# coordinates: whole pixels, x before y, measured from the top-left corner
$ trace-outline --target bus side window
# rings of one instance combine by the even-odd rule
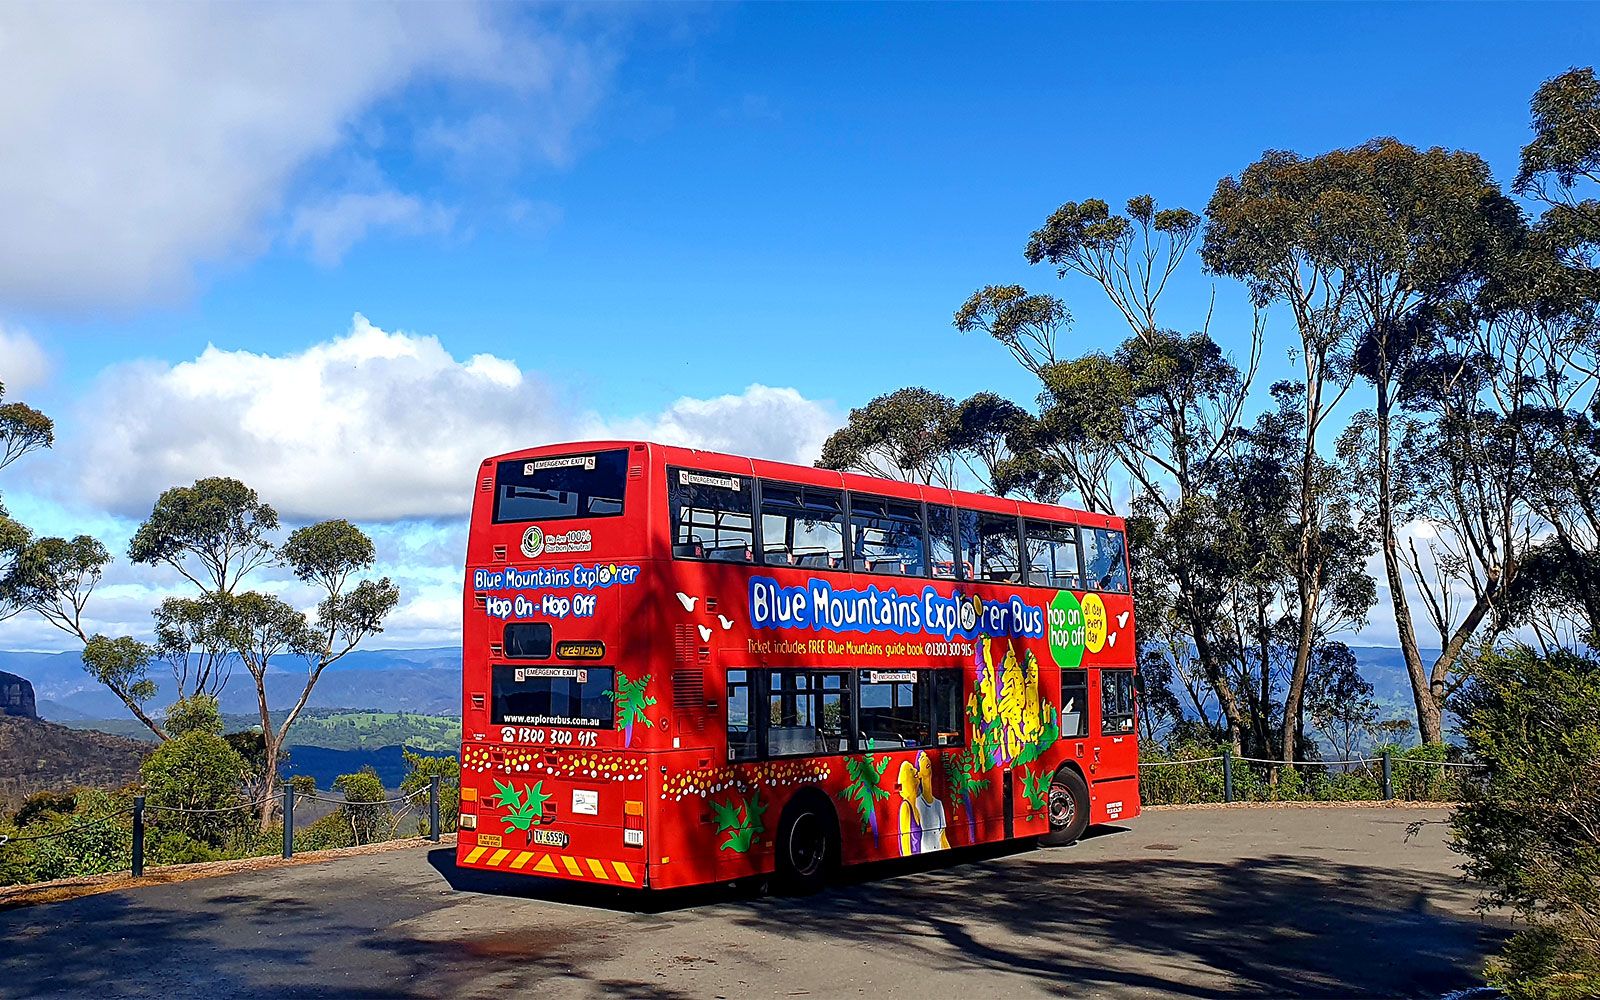
[[[1114,529],[1084,528],[1083,532],[1087,573],[1087,584],[1090,589],[1108,592],[1123,593],[1128,592],[1128,579],[1123,532]]]
[[[965,671],[960,669],[939,669],[932,672],[934,683],[933,707],[935,740],[939,746],[959,746],[964,744],[964,681]]]
[[[802,669],[775,669],[768,672],[768,707],[766,741],[768,757],[798,756],[840,752],[849,749],[851,742],[847,728],[851,715],[846,674],[838,672],[821,672]]]
[[[742,670],[729,670],[727,677],[728,701],[727,705],[728,755],[730,760],[754,760],[758,755],[756,738],[757,731],[751,720],[751,708],[756,703],[752,695],[752,682],[749,672]]]
[[[955,524],[955,510],[947,506],[927,505],[927,515],[930,576],[941,579],[961,579],[961,570]]]
[[[1075,525],[1029,520],[1025,524],[1025,543],[1029,566],[1029,584],[1061,589],[1082,590],[1078,538],[1078,530]]]
[[[675,558],[701,559],[751,563],[754,559],[753,510],[751,492],[752,481],[747,477],[670,467],[668,471],[668,492],[672,521],[672,551]]]
[[[1132,670],[1101,670],[1101,688],[1102,696],[1100,732],[1104,735],[1115,735],[1133,731],[1134,716],[1134,676]]]
[[[841,491],[822,488],[762,481],[761,510],[761,561],[769,565],[787,565],[826,569],[845,569],[844,523]]]
[[[1061,673],[1062,694],[1061,699],[1061,736],[1065,738],[1083,737],[1088,734],[1088,715],[1087,710],[1088,688],[1087,671],[1080,669],[1064,669]]]
[[[922,516],[918,504],[852,493],[851,500],[851,560],[854,571],[900,575],[923,576]]]
[[[969,542],[963,530],[964,549],[971,556],[967,563],[976,567],[975,579],[997,582],[1021,582],[1018,519],[1013,516],[984,513],[977,513],[976,518],[976,537]]]

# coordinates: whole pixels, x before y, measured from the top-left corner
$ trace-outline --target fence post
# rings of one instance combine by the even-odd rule
[[[1230,803],[1234,800],[1233,789],[1233,760],[1231,747],[1224,747],[1223,755],[1224,801]]]
[[[139,795],[134,797],[133,812],[131,869],[132,877],[137,878],[142,876],[144,868],[144,816],[145,796]]]
[[[1393,799],[1391,753],[1387,748],[1382,755],[1382,796],[1385,801]]]
[[[293,784],[286,784],[283,790],[284,798],[283,813],[284,817],[283,828],[282,857],[286,859],[293,858],[294,814],[295,794]]]
[[[429,839],[437,844],[441,838],[440,795],[440,777],[436,775],[430,778],[429,798],[430,802],[430,832]]]

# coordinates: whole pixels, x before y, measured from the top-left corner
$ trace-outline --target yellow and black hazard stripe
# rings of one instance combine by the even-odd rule
[[[519,851],[478,846],[468,852],[462,861],[466,864],[479,865],[516,871],[622,883],[628,885],[638,885],[639,875],[635,867],[625,862],[572,856],[553,852]]]

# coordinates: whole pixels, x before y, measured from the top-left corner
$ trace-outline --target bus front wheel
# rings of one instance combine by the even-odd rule
[[[1087,785],[1080,773],[1069,767],[1063,767],[1055,775],[1049,788],[1047,801],[1050,832],[1039,839],[1044,846],[1064,846],[1076,842],[1087,829],[1089,818],[1089,801]]]
[[[786,810],[778,829],[776,844],[776,859],[780,884],[790,894],[809,894],[818,890],[826,880],[839,857],[839,837],[832,809],[802,797]]]

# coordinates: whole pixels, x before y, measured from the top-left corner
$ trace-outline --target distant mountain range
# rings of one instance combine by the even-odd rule
[[[417,649],[357,650],[327,670],[314,690],[308,707],[458,715],[461,702],[460,647],[438,647]],[[122,703],[85,673],[77,653],[40,653],[0,651],[0,669],[21,675],[33,683],[40,717],[60,722],[128,718]],[[1374,686],[1375,696],[1388,717],[1411,718],[1413,701],[1399,648],[1364,646],[1354,648],[1363,676]],[[291,705],[305,682],[298,661],[285,656],[268,677],[269,703],[280,707]],[[256,716],[256,696],[248,675],[240,668],[222,692],[221,706],[224,713]],[[152,667],[152,678],[170,690],[163,664]],[[1437,650],[1421,651],[1429,663]]]
[[[311,708],[348,709],[355,708],[457,716],[461,702],[461,651],[458,646],[420,649],[356,650],[325,671],[307,704]],[[39,717],[59,722],[128,718],[124,704],[84,671],[78,652],[47,653],[0,651],[0,669],[22,676],[33,683]],[[268,702],[276,706],[291,706],[304,686],[303,661],[286,657],[268,673]],[[239,666],[220,695],[223,713],[255,716],[257,712],[255,688],[248,674]],[[162,689],[155,702],[163,706],[172,683],[164,664],[153,664],[150,675]]]

